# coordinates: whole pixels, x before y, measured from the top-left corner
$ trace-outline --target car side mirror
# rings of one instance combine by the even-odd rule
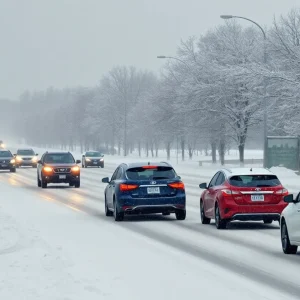
[[[102,179],[102,182],[105,183],[109,183],[109,177],[106,177]]]
[[[289,194],[289,195],[284,196],[284,202],[289,203],[295,203],[296,202],[294,198],[293,194]],[[297,197],[298,199],[298,196]]]
[[[81,162],[81,160],[76,160],[76,164],[80,164]]]
[[[17,154],[13,154],[13,156],[17,156]]]
[[[207,189],[207,183],[202,183],[200,184],[199,185],[200,189]]]
[[[82,155],[83,159],[85,156],[86,155]]]
[[[101,157],[104,157],[104,154],[102,154]]]
[[[38,160],[38,164],[42,164],[42,160]]]
[[[37,156],[38,156],[38,153],[34,154]]]

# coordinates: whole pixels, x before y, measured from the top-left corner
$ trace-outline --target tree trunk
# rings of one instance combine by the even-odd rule
[[[167,156],[167,160],[170,160],[171,144],[170,142],[167,142],[166,147]]]
[[[120,157],[121,153],[121,142],[119,139],[118,144],[118,154]]]
[[[150,146],[151,150],[151,154],[153,158],[154,156],[154,144],[155,143],[151,142],[151,148]]]
[[[218,149],[220,160],[221,165],[224,165],[225,163],[225,150],[226,152],[225,145],[225,141],[222,137],[219,142],[219,147]]]
[[[185,159],[185,140],[183,139],[181,139],[181,147],[182,157],[182,161],[186,160]]]
[[[188,146],[189,159],[192,160],[193,156],[193,150],[191,145]]]
[[[141,142],[139,139],[138,144],[138,149],[139,157],[141,157]]]
[[[216,156],[217,158],[216,151],[217,146],[216,148],[216,142],[214,141],[211,142],[211,146],[212,154],[211,152],[212,158],[213,165],[214,164],[218,163],[217,162]]]
[[[149,144],[150,143],[146,142],[146,156],[149,157]]]
[[[238,146],[239,154],[240,166],[244,166],[244,144],[242,144]]]

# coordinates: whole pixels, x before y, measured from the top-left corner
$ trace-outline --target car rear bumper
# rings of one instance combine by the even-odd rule
[[[80,175],[66,174],[58,174],[50,175],[46,174],[42,176],[46,183],[68,183],[73,182],[80,181]],[[60,175],[66,175],[66,177],[64,178],[60,178]]]
[[[279,221],[280,219],[280,214],[278,213],[256,213],[258,214],[252,213],[246,213],[244,214],[235,214],[231,219],[231,220],[246,221],[257,221],[268,220],[272,220]]]
[[[221,208],[221,214],[222,218],[227,219],[246,221],[265,220],[263,219],[280,220],[280,215],[283,210],[288,204],[284,202],[280,202],[279,204],[261,205],[223,205]]]
[[[124,199],[120,199],[118,202],[119,206],[119,210],[124,212],[126,214],[143,214],[166,213],[174,213],[179,210],[186,210],[186,201],[185,194],[177,197],[156,198],[146,199],[136,199],[132,198]]]

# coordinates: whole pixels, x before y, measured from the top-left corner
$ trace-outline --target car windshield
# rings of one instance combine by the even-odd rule
[[[17,151],[17,155],[35,155],[35,152],[31,149],[25,150],[27,149],[23,150],[19,150]]]
[[[176,174],[173,168],[171,167],[157,167],[152,169],[148,169],[149,166],[144,167],[146,168],[141,167],[131,168],[126,171],[127,178],[130,180],[151,180],[168,179],[172,179],[176,178]]]
[[[233,186],[242,187],[270,187],[277,186],[281,184],[279,180],[276,175],[235,175],[237,176],[233,176],[229,179],[229,183]]]
[[[45,155],[44,162],[47,163],[59,164],[64,163],[68,164],[69,163],[75,163],[74,157],[69,153],[57,153],[53,154],[49,154]]]
[[[12,157],[13,156],[10,151],[0,151],[0,157]]]
[[[86,155],[86,157],[101,157],[102,155],[102,153],[100,152],[87,152]]]

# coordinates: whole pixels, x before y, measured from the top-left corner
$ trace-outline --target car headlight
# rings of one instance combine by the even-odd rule
[[[43,168],[43,171],[47,172],[51,172],[54,170],[50,167],[47,167],[47,166]]]
[[[75,172],[79,172],[80,168],[78,166],[74,166],[73,168],[72,166],[72,171]]]
[[[105,160],[103,158],[99,160],[101,161],[101,162]]]
[[[18,161],[22,161],[23,160],[22,157],[17,156],[16,159]]]
[[[37,161],[38,159],[36,156],[32,158],[33,161]]]
[[[86,157],[86,161],[91,161],[91,159],[87,158]]]
[[[15,163],[15,159],[13,159],[9,162],[13,164]]]

